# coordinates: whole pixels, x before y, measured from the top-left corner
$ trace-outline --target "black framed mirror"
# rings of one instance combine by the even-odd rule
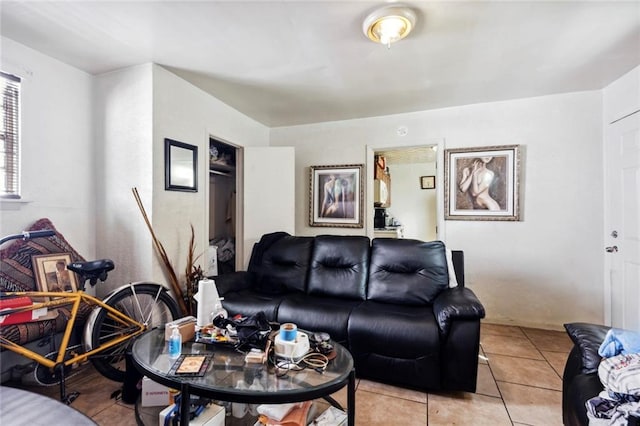
[[[165,138],[165,190],[193,192],[197,192],[197,161],[198,147],[196,146]]]

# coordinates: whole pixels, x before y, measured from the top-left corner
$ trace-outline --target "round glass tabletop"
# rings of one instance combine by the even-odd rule
[[[190,393],[224,401],[254,403],[274,403],[297,402],[328,396],[347,385],[350,380],[354,380],[352,355],[342,346],[333,342],[336,353],[335,359],[330,360],[325,371],[321,372],[308,368],[298,371],[288,370],[285,375],[276,374],[276,369],[270,364],[245,363],[245,354],[223,344],[207,344],[191,342],[185,342],[182,347],[182,355],[189,354],[212,356],[204,375],[200,377],[188,377],[172,374],[171,370],[177,360],[169,358],[163,329],[154,329],[136,339],[132,347],[132,359],[141,372],[159,383],[178,389],[183,389],[186,384]]]

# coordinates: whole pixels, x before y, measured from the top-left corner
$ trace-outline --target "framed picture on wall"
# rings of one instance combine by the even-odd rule
[[[435,176],[421,176],[420,179],[421,189],[435,189]]]
[[[520,145],[506,145],[472,148],[449,149],[445,151],[445,220],[475,220],[516,221],[520,220],[519,199]]]
[[[363,164],[355,165],[317,166],[310,166],[309,224],[311,226],[340,227],[363,228],[363,203],[364,199],[363,180]]]
[[[198,147],[196,146],[165,138],[165,190],[193,192],[197,192],[197,163]]]

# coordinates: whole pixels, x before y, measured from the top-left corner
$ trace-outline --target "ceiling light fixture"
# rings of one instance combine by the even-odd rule
[[[368,15],[364,21],[363,26],[363,31],[368,38],[374,42],[383,44],[390,48],[391,44],[406,37],[411,31],[415,24],[416,18],[415,12],[406,6],[398,4],[394,4],[380,8]]]

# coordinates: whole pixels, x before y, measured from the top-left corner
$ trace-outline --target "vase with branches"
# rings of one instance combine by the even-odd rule
[[[183,315],[194,315],[196,311],[194,295],[198,290],[198,282],[204,278],[204,273],[201,267],[195,263],[201,255],[195,255],[196,246],[195,241],[195,232],[192,224],[190,224],[191,230],[191,236],[189,246],[185,271],[186,287],[186,291],[183,291],[178,279],[177,275],[164,247],[156,235],[154,231],[139,194],[137,188],[133,187],[132,191],[145,222],[151,234],[156,252],[161,259],[161,263],[167,273],[170,284]]]
[[[188,315],[195,315],[196,309],[194,296],[198,290],[198,283],[205,277],[204,272],[200,265],[196,265],[195,263],[202,254],[195,256],[195,251],[196,247],[195,242],[195,237],[193,225],[191,225],[191,236],[187,256],[187,261],[185,269],[186,285],[185,300],[185,304],[187,308]]]

